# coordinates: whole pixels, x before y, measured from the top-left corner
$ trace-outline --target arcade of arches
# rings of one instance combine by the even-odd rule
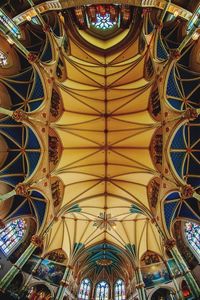
[[[1,0],[0,5],[0,299],[36,299],[122,300],[200,299],[200,115],[200,0],[135,0],[103,1],[99,3],[95,0]]]

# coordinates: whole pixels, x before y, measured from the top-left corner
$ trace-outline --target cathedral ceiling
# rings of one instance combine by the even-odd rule
[[[183,4],[183,10],[179,8],[185,19],[176,20],[176,16],[167,21],[163,29],[159,25],[160,14],[157,9],[145,10],[135,7],[128,7],[122,15],[122,6],[117,7],[118,14],[110,33],[102,33],[102,29],[89,27],[84,18],[85,8],[64,10],[63,17],[53,13],[46,14],[43,19],[48,25],[43,32],[39,22],[42,15],[38,15],[36,23],[27,22],[22,24],[22,45],[14,50],[7,43],[2,50],[7,47],[11,54],[9,69],[1,73],[2,95],[9,100],[0,103],[3,108],[20,109],[26,112],[30,119],[20,119],[21,123],[16,123],[16,118],[2,117],[0,125],[1,142],[2,148],[0,177],[4,188],[7,193],[21,181],[31,185],[29,194],[14,196],[6,211],[5,206],[2,215],[8,219],[22,216],[36,218],[38,225],[37,229],[39,233],[48,228],[44,241],[43,255],[61,248],[68,258],[68,264],[75,267],[78,276],[100,276],[103,269],[109,277],[113,270],[127,278],[131,271],[128,266],[130,262],[135,268],[146,251],[153,251],[164,257],[164,245],[157,227],[167,236],[171,237],[171,224],[178,218],[189,218],[199,221],[199,129],[199,119],[198,115],[199,103],[199,69],[195,54],[199,41],[191,41],[179,58],[171,48],[177,48],[183,39],[186,21],[191,15],[192,9]],[[19,60],[12,70],[14,56]],[[119,20],[124,20],[123,26],[117,26]],[[14,18],[20,24],[21,15]],[[17,64],[20,71],[16,74]],[[182,5],[177,0],[176,5]]]

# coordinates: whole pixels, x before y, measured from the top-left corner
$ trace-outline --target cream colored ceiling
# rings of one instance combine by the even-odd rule
[[[123,247],[127,244],[135,244],[139,258],[148,249],[162,254],[162,249],[159,237],[153,226],[144,215],[130,213],[130,209],[133,204],[149,212],[149,205],[147,191],[147,185],[156,173],[150,154],[149,148],[153,134],[159,125],[153,120],[148,111],[148,103],[153,81],[147,81],[144,77],[145,60],[147,55],[147,50],[139,54],[139,39],[111,55],[101,54],[93,52],[81,45],[74,38],[69,38],[70,48],[69,55],[65,55],[64,60],[68,78],[62,83],[57,82],[64,104],[64,111],[60,119],[52,126],[56,131],[62,142],[63,150],[59,163],[53,175],[57,175],[63,182],[65,187],[61,208],[62,210],[77,203],[81,209],[80,213],[69,213],[55,223],[46,240],[46,252],[62,248],[73,262],[73,249],[74,243],[82,243],[87,247],[105,240]],[[111,215],[111,219],[115,221],[117,227],[110,230],[102,230],[92,225],[102,211]]]

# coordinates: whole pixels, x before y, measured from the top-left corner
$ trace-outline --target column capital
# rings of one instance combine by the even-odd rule
[[[144,288],[145,286],[146,285],[142,282],[139,283],[135,285],[136,289]]]
[[[69,286],[69,282],[64,280],[61,280],[60,282],[60,286],[67,287]]]
[[[17,122],[23,122],[23,121],[28,119],[28,117],[27,113],[20,109],[16,109],[18,110],[13,111],[12,118]]]
[[[193,197],[194,191],[193,187],[190,185],[184,185],[186,186],[182,186],[181,190],[181,194],[184,199]]]
[[[41,247],[43,243],[43,242],[42,238],[38,235],[33,235],[31,239],[32,244],[37,247]]]
[[[67,268],[71,270],[73,270],[73,266],[71,265],[67,265]]]
[[[173,60],[178,60],[180,58],[181,54],[181,52],[177,49],[173,50],[171,50],[170,55]]]
[[[16,195],[18,195],[26,197],[28,194],[28,192],[30,188],[30,186],[24,183],[19,183],[15,188]]]
[[[172,250],[173,247],[176,246],[176,240],[172,238],[173,239],[167,239],[164,241],[164,245],[167,251],[168,249],[169,251]]]
[[[31,63],[35,63],[38,58],[37,55],[36,55],[33,53],[29,52],[27,56],[28,61]]]
[[[194,120],[198,118],[198,113],[197,109],[193,108],[189,108],[185,111],[184,115],[184,119],[185,118],[189,120]]]

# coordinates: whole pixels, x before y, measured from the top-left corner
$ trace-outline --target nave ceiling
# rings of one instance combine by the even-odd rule
[[[99,278],[103,276],[121,276],[127,281],[132,277],[133,269],[137,267],[146,251],[152,251],[167,259],[163,237],[170,240],[173,236],[173,223],[179,219],[190,219],[199,222],[199,143],[200,139],[199,132],[199,63],[196,53],[199,46],[199,40],[191,40],[179,55],[175,49],[179,47],[186,34],[187,20],[176,15],[165,19],[163,29],[159,24],[160,12],[157,8],[145,9],[135,6],[127,7],[128,23],[121,27],[113,29],[113,34],[104,34],[98,29],[86,28],[89,23],[81,24],[87,8],[66,9],[62,13],[53,11],[37,16],[39,23],[28,20],[18,25],[22,33],[20,45],[11,45],[3,37],[1,37],[3,48],[8,54],[9,67],[0,69],[1,98],[1,106],[12,111],[19,110],[27,113],[11,117],[1,116],[0,126],[1,162],[0,174],[2,190],[9,193],[17,184],[24,183],[28,189],[23,195],[22,191],[1,203],[2,210],[1,217],[7,221],[20,216],[32,218],[37,222],[37,234],[45,233],[43,245],[43,255],[61,248],[65,252],[67,264],[72,266],[79,279],[89,276]],[[184,4],[183,14],[187,10],[189,17],[194,8]],[[40,22],[48,24],[43,32]],[[117,5],[116,8],[119,13],[124,6]],[[181,0],[176,3],[181,10]],[[107,259],[108,265],[100,264]],[[65,8],[65,2],[60,2]],[[13,20],[18,20],[16,14]]]

